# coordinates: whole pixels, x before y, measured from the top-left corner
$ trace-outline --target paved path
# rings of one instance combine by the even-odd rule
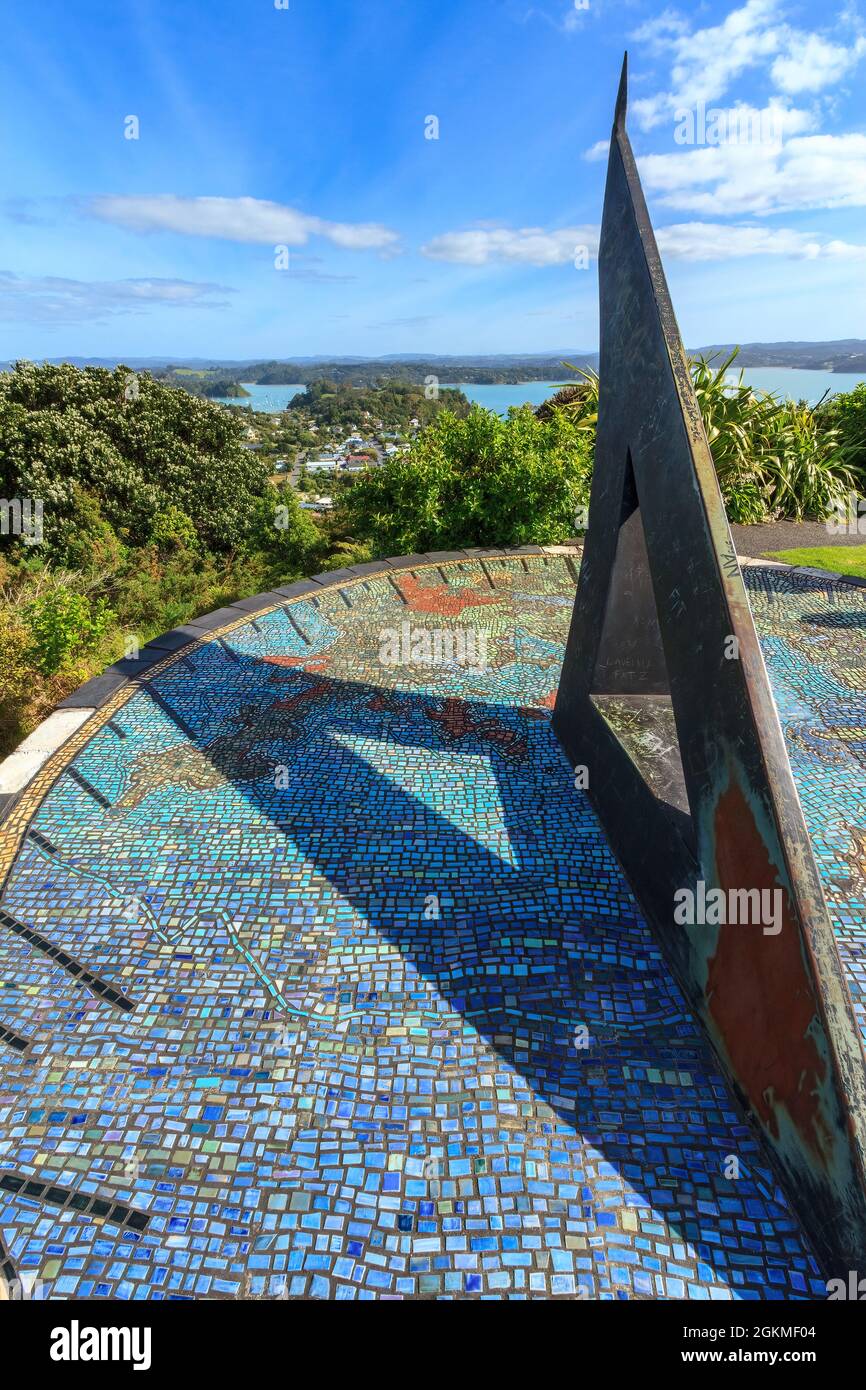
[[[732,525],[731,529],[738,554],[755,558],[764,556],[771,552],[808,547],[866,545],[866,534],[834,534],[828,531],[826,522],[802,522],[781,521],[754,526]],[[866,527],[866,516],[862,519]]]
[[[394,1297],[791,1298],[824,1292],[806,1243],[640,915],[584,793],[578,791],[548,722],[574,594],[572,561],[550,556],[454,563],[373,578],[260,614],[151,671],[147,688],[117,694],[70,744],[70,762],[41,801],[27,792],[0,836],[27,831],[0,897],[0,1021],[13,1041],[0,1042],[0,1237],[18,1271],[56,1297]],[[757,567],[746,574],[851,982],[862,987],[866,595]],[[487,644],[463,653],[472,666],[382,664],[403,654],[404,623],[422,658],[426,632],[459,631]]]

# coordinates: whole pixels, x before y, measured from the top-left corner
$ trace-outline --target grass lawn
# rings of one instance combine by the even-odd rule
[[[866,544],[855,546],[832,546],[786,550],[774,552],[767,552],[765,558],[781,561],[793,565],[810,567],[866,578]]]

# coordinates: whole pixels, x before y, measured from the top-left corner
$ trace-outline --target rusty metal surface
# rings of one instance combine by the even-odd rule
[[[624,64],[611,143],[599,258],[601,318],[600,410],[589,528],[553,726],[571,761],[588,767],[590,792],[634,890],[745,1107],[757,1123],[826,1270],[833,1274],[861,1267],[866,1257],[866,1074],[861,1044],[691,380],[625,126],[627,69]],[[678,825],[653,794],[593,701],[593,696],[661,697],[670,695],[690,815]],[[781,930],[765,931],[766,923],[679,925],[674,920],[675,892],[686,887],[699,896],[701,880],[709,891],[781,890]]]

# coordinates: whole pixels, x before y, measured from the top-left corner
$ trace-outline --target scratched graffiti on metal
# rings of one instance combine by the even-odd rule
[[[625,125],[627,68],[624,64],[612,134],[599,255],[601,334],[599,422],[589,528],[553,725],[572,762],[589,769],[589,789],[631,882],[745,1107],[757,1126],[827,1270],[855,1269],[866,1254],[866,1076],[859,1037],[705,435]],[[728,894],[757,890],[780,895],[780,927],[771,934],[753,922],[676,924],[675,893],[701,884]],[[624,739],[622,714],[611,717],[617,700],[627,702],[629,737]],[[675,728],[675,739],[652,740],[659,728]]]

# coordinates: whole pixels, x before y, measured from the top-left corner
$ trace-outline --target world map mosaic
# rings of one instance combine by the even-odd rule
[[[188,645],[111,698],[8,814],[0,837],[0,1257],[6,1277],[40,1298],[382,1298],[793,1299],[826,1296],[805,1236],[641,916],[591,807],[549,725],[573,602],[579,552],[453,560],[356,578],[264,610]],[[860,1026],[866,1027],[866,591],[775,568],[745,565],[744,575]]]

